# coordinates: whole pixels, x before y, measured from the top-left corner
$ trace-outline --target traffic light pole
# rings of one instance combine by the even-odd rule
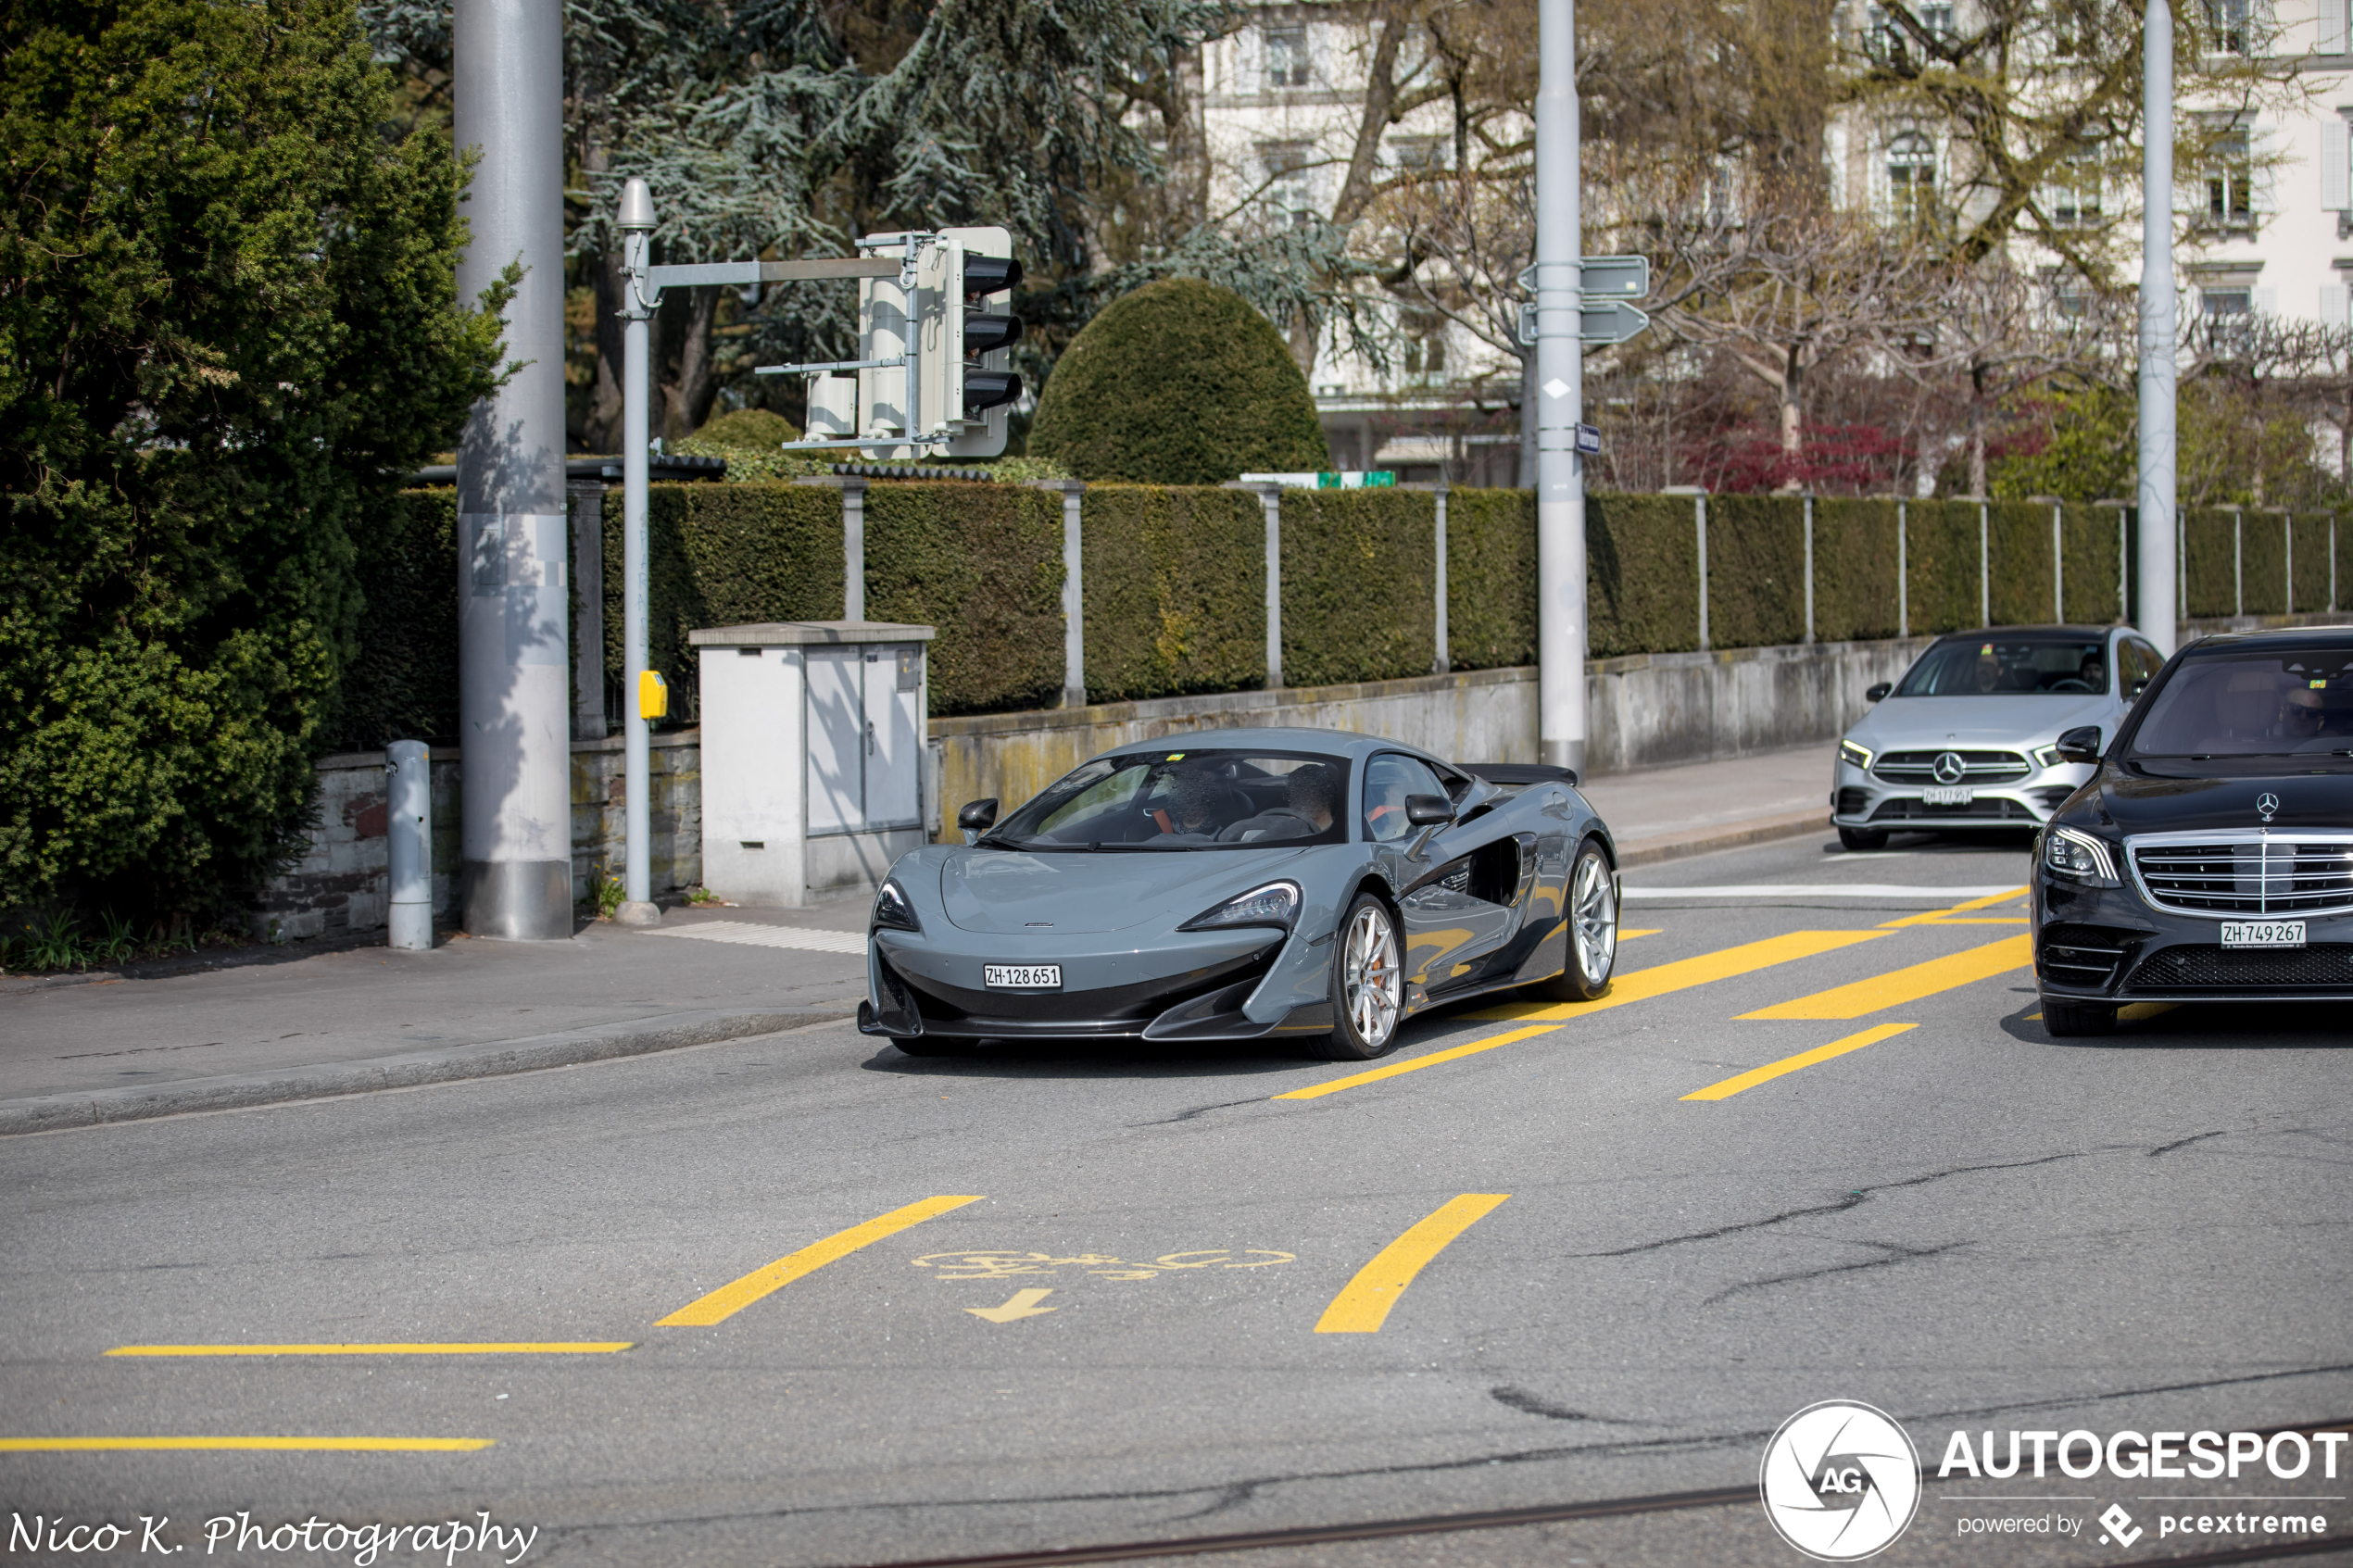
[[[1576,445],[1582,407],[1579,115],[1575,72],[1574,0],[1540,0],[1540,87],[1536,103],[1536,399],[1521,417],[1536,420],[1538,581],[1539,760],[1583,771],[1585,746],[1586,558],[1582,460]]]
[[[656,221],[649,191],[643,180],[632,178],[624,186],[620,216],[624,258],[623,420],[623,514],[624,900],[613,918],[624,925],[659,924],[661,912],[650,897],[649,725],[642,711],[641,673],[648,668],[648,580],[649,322],[660,295],[650,285],[650,236]]]
[[[2170,0],[2146,0],[2144,47],[2144,242],[2139,299],[2138,450],[2138,629],[2169,658],[2174,651],[2178,626],[2176,548],[2176,305],[2172,251],[2173,47]]]

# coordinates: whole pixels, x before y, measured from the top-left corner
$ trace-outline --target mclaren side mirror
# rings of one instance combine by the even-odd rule
[[[2057,739],[2054,748],[2064,762],[2074,763],[2098,763],[2101,756],[2101,732],[2097,726],[2081,726],[2062,733]]]
[[[959,809],[956,825],[963,830],[975,833],[985,832],[994,825],[999,810],[999,801],[995,797],[970,801]]]
[[[1407,821],[1413,827],[1423,827],[1443,825],[1455,820],[1455,809],[1449,798],[1441,795],[1414,795],[1406,797],[1405,809]]]
[[[1868,688],[1865,694],[1867,700],[1872,703],[1876,703],[1887,697],[1892,690],[1892,683],[1881,682],[1873,684]]]

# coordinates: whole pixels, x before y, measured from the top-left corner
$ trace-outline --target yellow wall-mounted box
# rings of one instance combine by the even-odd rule
[[[638,697],[639,716],[647,721],[666,717],[667,711],[667,689],[665,680],[657,671],[641,671],[638,677]]]

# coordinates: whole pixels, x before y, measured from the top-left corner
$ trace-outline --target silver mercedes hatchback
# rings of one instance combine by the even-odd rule
[[[2164,659],[2151,644],[2131,627],[1988,627],[1943,635],[1922,653],[1898,683],[1874,684],[1866,695],[1875,707],[1847,731],[1839,746],[1831,801],[1841,841],[1850,851],[1881,848],[1892,830],[1933,832],[2032,828],[2044,822],[2093,773],[2093,763],[2062,761],[2055,744],[2062,732],[2095,725],[2104,746]]]

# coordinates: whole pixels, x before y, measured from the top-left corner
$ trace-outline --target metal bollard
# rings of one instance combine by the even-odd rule
[[[433,946],[432,868],[430,839],[430,785],[428,747],[421,741],[399,741],[388,746],[389,947],[401,949],[430,950]]]

